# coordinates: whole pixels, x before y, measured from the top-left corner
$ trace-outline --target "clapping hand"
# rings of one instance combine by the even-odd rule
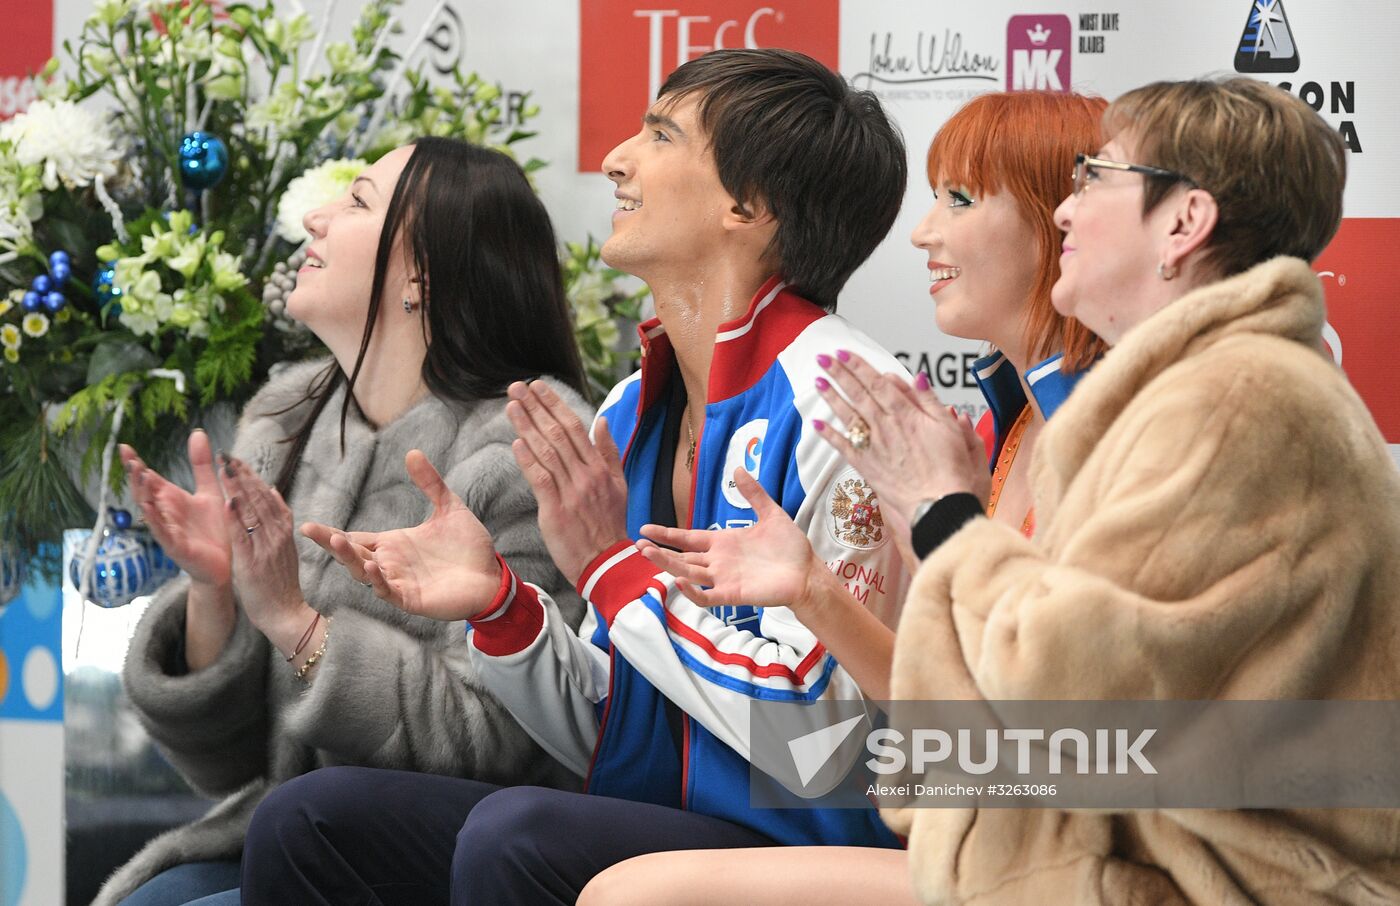
[[[212,587],[226,587],[232,578],[232,556],[224,525],[225,498],[214,470],[208,436],[197,429],[189,435],[188,454],[196,489],[191,493],[174,484],[147,466],[130,446],[121,445],[120,452],[133,496],[153,537],[168,556],[196,582]]]
[[[677,578],[677,587],[689,600],[706,607],[730,605],[787,606],[799,614],[813,600],[815,588],[831,574],[813,550],[805,534],[744,468],[737,468],[734,473],[735,486],[756,512],[757,523],[749,528],[718,530],[685,530],[655,525],[644,525],[638,546],[645,557]]]
[[[831,379],[817,378],[817,390],[847,430],[845,434],[830,424],[816,423],[816,431],[856,468],[876,492],[885,518],[903,549],[909,546],[911,514],[920,502],[959,492],[971,492],[985,503],[991,488],[984,445],[966,415],[958,415],[941,403],[924,376],[912,386],[896,375],[879,373],[857,354],[841,351],[834,356],[818,357]]]
[[[406,612],[446,621],[470,619],[487,608],[500,585],[501,575],[490,536],[484,526],[447,484],[421,451],[409,451],[404,462],[411,479],[432,505],[430,516],[417,526],[377,532],[348,532],[316,523],[304,523],[301,532],[329,552],[356,580],[371,587],[377,596]]]
[[[577,416],[545,382],[536,381],[528,385],[518,381],[508,388],[507,414],[519,437],[512,445],[513,452],[538,501],[540,530],[551,556],[565,578],[575,584],[590,561],[626,536],[627,487],[620,459],[605,419],[599,419],[593,440]]]

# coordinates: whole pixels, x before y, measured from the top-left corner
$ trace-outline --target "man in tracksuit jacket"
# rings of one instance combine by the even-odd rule
[[[854,351],[882,371],[906,374],[893,357],[832,313],[838,289],[887,233],[904,192],[903,145],[872,95],[852,91],[840,77],[798,53],[768,50],[709,53],[672,73],[634,136],[603,161],[618,200],[604,259],[649,283],[659,316],[642,326],[642,368],[608,395],[591,437],[558,397],[541,383],[513,385],[508,411],[521,436],[513,450],[539,498],[541,529],[555,562],[592,606],[579,632],[569,630],[546,593],[518,579],[498,556],[489,567],[500,579],[491,601],[426,601],[412,578],[371,576],[380,595],[423,614],[471,621],[476,674],[544,748],[586,780],[585,794],[526,787],[502,789],[479,781],[346,768],[315,772],[269,800],[254,820],[244,874],[293,901],[375,901],[376,891],[442,874],[453,904],[571,903],[593,874],[633,856],[663,850],[795,844],[898,846],[873,808],[763,808],[750,805],[750,703],[755,700],[802,703],[861,697],[856,684],[788,608],[701,607],[633,545],[647,522],[705,529],[751,525],[755,514],[733,483],[735,470],[747,469],[807,533],[813,547],[856,596],[892,625],[908,579],[870,486],[817,434],[813,421],[837,421],[814,389],[822,356]],[[369,548],[385,550],[415,531],[418,546],[461,555],[463,586],[478,585],[483,561],[468,536],[428,535],[428,522],[413,530],[380,533]],[[290,834],[291,826],[319,828],[315,834]]]

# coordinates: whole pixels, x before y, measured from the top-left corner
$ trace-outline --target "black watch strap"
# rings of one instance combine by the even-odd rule
[[[911,535],[912,546],[916,555],[920,560],[924,559],[974,517],[984,515],[981,503],[974,494],[964,492],[946,495],[935,502],[912,528]]]

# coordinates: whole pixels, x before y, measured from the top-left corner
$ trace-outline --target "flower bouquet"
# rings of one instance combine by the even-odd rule
[[[118,438],[161,469],[181,455],[189,424],[200,424],[212,406],[241,406],[277,363],[313,353],[315,340],[286,322],[281,306],[291,286],[302,214],[338,195],[362,166],[418,134],[454,135],[506,150],[533,135],[522,126],[539,111],[528,105],[507,126],[498,86],[457,70],[431,80],[409,63],[437,12],[401,54],[394,49],[398,0],[368,0],[347,42],[328,42],[329,16],[317,25],[304,12],[278,13],[271,3],[222,5],[211,0],[99,0],[76,41],[65,42],[66,69],[56,59],[35,75],[38,99],[0,128],[0,539],[31,561],[66,528],[93,522],[93,506],[79,489],[86,477],[102,472],[116,491],[122,470],[110,468],[110,452]],[[54,576],[57,556],[39,559]],[[522,164],[528,173],[544,164],[533,158]]]

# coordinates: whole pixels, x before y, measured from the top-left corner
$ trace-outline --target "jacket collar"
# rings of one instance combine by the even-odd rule
[[[823,309],[797,295],[778,276],[772,276],[762,285],[754,296],[745,314],[718,327],[708,383],[708,404],[734,397],[751,387],[769,371],[779,355],[807,326],[827,315]],[[659,318],[653,318],[638,326],[642,351],[640,408],[643,412],[661,399],[670,379],[675,360],[674,350]]]
[[[1018,372],[1002,352],[997,351],[975,361],[972,367],[973,375],[989,405],[993,420],[995,439],[992,460],[998,455],[1007,433],[1027,403],[1026,396]],[[1088,370],[1066,371],[1062,369],[1063,354],[1057,354],[1030,368],[1027,373],[1026,381],[1038,407],[1047,420],[1061,405]]]

